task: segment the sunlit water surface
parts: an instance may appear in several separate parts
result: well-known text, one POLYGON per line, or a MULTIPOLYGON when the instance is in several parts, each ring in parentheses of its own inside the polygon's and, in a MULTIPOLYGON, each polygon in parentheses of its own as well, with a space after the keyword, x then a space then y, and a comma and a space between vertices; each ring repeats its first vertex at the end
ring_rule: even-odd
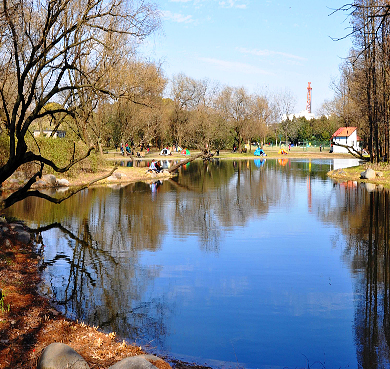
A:
POLYGON ((195 162, 183 168, 177 178, 161 183, 144 183, 89 189, 58 206, 34 198, 10 209, 12 214, 28 220, 31 227, 48 227, 42 234, 42 242, 39 246, 43 256, 41 292, 51 297, 58 308, 69 316, 117 333, 119 337, 138 343, 159 354, 215 367, 278 368, 389 368, 388 278, 389 206, 387 193, 353 183, 337 184, 325 176, 328 170, 349 165, 357 165, 356 161, 313 160, 259 160, 252 161, 216 161, 208 163, 195 162))

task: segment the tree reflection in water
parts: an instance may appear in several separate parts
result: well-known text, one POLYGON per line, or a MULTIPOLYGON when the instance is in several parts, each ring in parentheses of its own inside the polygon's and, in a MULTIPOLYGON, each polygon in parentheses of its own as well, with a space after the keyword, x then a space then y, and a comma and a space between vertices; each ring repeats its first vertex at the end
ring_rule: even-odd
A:
MULTIPOLYGON (((349 265, 355 281, 355 319, 354 323, 355 339, 358 361, 361 367, 367 369, 388 367, 390 360, 390 254, 389 246, 390 228, 389 191, 367 191, 364 184, 352 186, 341 185, 340 191, 332 192, 338 197, 332 201, 346 205, 338 207, 328 207, 329 211, 323 213, 324 219, 339 225, 347 241, 344 253, 344 261, 349 265)), ((328 199, 331 204, 332 199, 328 199)))
POLYGON ((45 287, 52 290, 52 297, 58 307, 65 314, 116 333, 123 337, 131 337, 134 341, 139 337, 156 337, 156 344, 166 334, 165 315, 169 313, 169 306, 163 301, 159 299, 153 299, 146 303, 139 303, 152 279, 159 273, 158 269, 144 269, 138 265, 136 252, 126 255, 129 263, 123 263, 122 257, 114 256, 92 238, 88 223, 84 219, 80 232, 80 236, 76 236, 70 231, 58 223, 37 229, 38 232, 54 230, 58 238, 66 239, 69 248, 66 253, 59 250, 53 258, 45 260, 41 266, 41 270, 46 270, 50 277, 50 286, 45 287), (55 275, 48 269, 56 263, 61 263, 54 270, 61 275, 55 275), (73 251, 69 257, 69 250, 73 251))

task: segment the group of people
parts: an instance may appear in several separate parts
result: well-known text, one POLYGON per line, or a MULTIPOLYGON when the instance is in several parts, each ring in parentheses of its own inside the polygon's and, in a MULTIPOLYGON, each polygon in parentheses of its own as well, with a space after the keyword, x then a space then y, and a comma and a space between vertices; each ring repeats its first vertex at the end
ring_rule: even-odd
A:
MULTIPOLYGON (((122 142, 120 145, 121 154, 124 156, 125 154, 128 155, 134 155, 134 145, 132 142, 130 146, 128 143, 127 144, 126 142, 124 146, 122 142)), ((143 145, 145 144, 140 144, 140 151, 138 152, 137 150, 137 157, 140 157, 140 152, 142 152, 145 146, 143 145)), ((146 149, 146 150, 148 154, 150 150, 150 146, 148 145, 147 144, 146 149)))
POLYGON ((126 155, 134 155, 134 153, 132 149, 131 148, 127 142, 125 145, 125 147, 122 142, 120 146, 121 154, 124 156, 126 152, 126 155))
POLYGON ((155 161, 155 159, 154 158, 150 164, 149 169, 149 170, 157 173, 161 172, 162 168, 161 163, 160 161, 155 161))

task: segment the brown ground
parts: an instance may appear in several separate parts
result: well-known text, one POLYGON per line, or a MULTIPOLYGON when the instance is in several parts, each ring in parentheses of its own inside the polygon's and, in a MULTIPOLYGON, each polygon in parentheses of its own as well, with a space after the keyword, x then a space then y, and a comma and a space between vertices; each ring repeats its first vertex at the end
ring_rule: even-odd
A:
MULTIPOLYGON (((0 287, 3 297, 0 301, 0 368, 36 368, 37 362, 43 349, 52 342, 61 342, 67 344, 83 356, 92 369, 107 368, 125 357, 138 355, 143 353, 140 347, 133 346, 117 340, 114 333, 106 334, 100 332, 98 328, 71 321, 65 318, 51 307, 46 299, 38 295, 37 288, 40 278, 37 266, 38 258, 31 245, 20 244, 15 240, 0 236, 0 287)), ((160 369, 171 369, 170 365, 165 362, 159 361, 152 363, 160 369)))

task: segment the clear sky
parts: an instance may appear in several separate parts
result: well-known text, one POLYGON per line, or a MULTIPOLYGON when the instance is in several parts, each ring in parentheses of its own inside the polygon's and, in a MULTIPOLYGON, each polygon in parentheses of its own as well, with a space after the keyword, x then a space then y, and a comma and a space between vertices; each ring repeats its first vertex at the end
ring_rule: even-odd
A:
POLYGON ((266 90, 272 93, 289 89, 297 100, 295 112, 306 109, 307 82, 312 82, 312 112, 316 113, 326 99, 332 99, 333 92, 330 86, 331 80, 339 77, 339 66, 351 47, 351 39, 334 42, 331 38, 344 37, 348 32, 349 23, 345 13, 339 12, 331 16, 332 11, 346 3, 342 0, 175 0, 155 0, 162 14, 162 31, 148 39, 141 50, 144 55, 156 61, 160 61, 167 77, 182 73, 194 79, 207 79, 234 87, 244 86, 251 92, 260 92, 266 90))

